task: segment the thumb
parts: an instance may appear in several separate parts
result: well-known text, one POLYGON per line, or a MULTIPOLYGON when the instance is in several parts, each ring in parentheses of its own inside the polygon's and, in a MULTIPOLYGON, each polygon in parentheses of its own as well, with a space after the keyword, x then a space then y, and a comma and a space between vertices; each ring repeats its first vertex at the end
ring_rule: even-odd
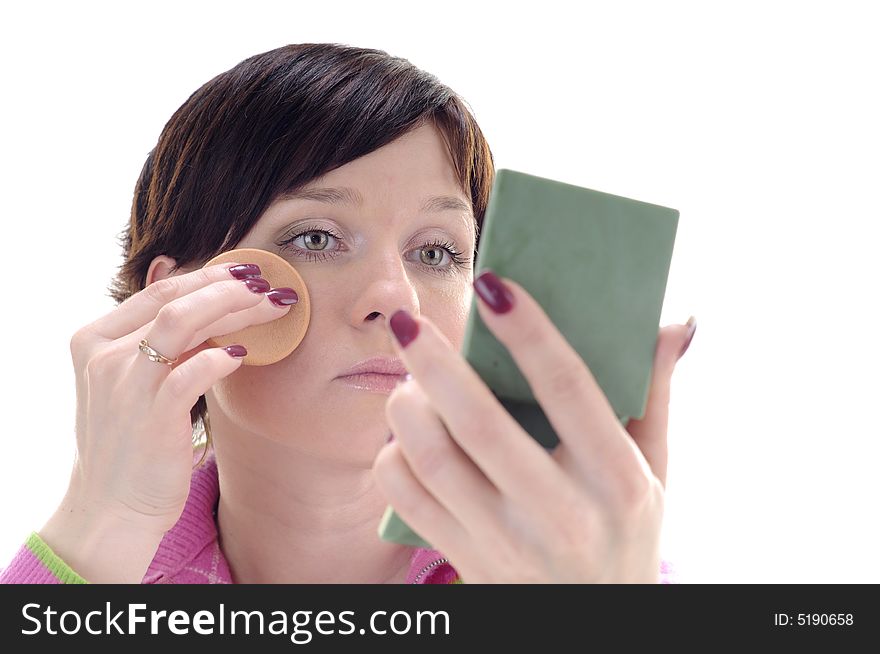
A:
POLYGON ((696 329, 696 320, 692 315, 686 323, 666 326, 660 330, 655 349, 654 362, 645 415, 640 419, 631 419, 627 425, 627 430, 642 452, 655 474, 665 487, 668 454, 667 435, 671 379, 676 363, 688 349, 696 329))
POLYGON ((697 325, 696 318, 692 315, 685 324, 670 325, 661 329, 655 349, 651 386, 648 403, 650 408, 652 393, 657 395, 657 401, 668 405, 672 374, 677 363, 690 347, 697 325))

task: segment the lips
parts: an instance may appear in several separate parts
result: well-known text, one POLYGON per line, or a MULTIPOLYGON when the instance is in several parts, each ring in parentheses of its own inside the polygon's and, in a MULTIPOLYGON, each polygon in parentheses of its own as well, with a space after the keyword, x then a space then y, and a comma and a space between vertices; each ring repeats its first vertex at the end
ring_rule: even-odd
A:
POLYGON ((379 356, 364 360, 356 364, 338 376, 343 383, 357 389, 381 393, 390 393, 408 372, 399 359, 379 356))
POLYGON ((399 358, 377 356, 364 360, 352 366, 347 370, 339 375, 339 377, 346 377, 356 375, 368 374, 379 375, 387 375, 397 377, 401 377, 406 374, 406 370, 399 358))
POLYGON ((403 378, 403 376, 371 373, 370 373, 350 375, 339 378, 340 382, 348 386, 361 390, 387 394, 391 392, 403 378))

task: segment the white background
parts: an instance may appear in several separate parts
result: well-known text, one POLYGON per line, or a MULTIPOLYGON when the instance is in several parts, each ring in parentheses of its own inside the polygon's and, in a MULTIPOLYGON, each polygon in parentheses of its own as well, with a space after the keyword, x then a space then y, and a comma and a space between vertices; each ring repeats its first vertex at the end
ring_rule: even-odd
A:
POLYGON ((135 178, 167 119, 198 86, 247 57, 288 43, 329 41, 383 49, 435 74, 469 102, 494 152, 497 165, 679 209, 682 214, 661 324, 698 317, 698 331, 674 378, 670 428, 671 454, 663 548, 685 582, 880 582, 878 379, 880 360, 877 311, 880 126, 878 22, 867 3, 547 2, 534 3, 442 2, 261 3, 250 2, 24 3, 0 16, 2 63, 0 178, 2 182, 2 446, 0 450, 0 568, 7 563, 31 530, 39 530, 63 495, 73 454, 75 396, 68 341, 75 330, 113 308, 105 289, 122 258, 115 237, 127 223, 135 178))

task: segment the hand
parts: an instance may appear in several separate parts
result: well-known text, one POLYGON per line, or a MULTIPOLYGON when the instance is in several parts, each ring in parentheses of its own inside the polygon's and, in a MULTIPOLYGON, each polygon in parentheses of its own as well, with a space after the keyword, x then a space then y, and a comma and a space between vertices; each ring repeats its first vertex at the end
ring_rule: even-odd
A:
POLYGON ((646 414, 623 428, 585 363, 554 326, 538 303, 520 285, 485 272, 476 282, 479 312, 488 328, 506 346, 561 440, 551 454, 528 435, 501 405, 472 368, 428 319, 398 311, 389 320, 399 354, 413 378, 393 390, 385 409, 395 440, 382 449, 373 466, 378 485, 404 521, 445 555, 467 583, 658 582, 660 573, 659 541, 663 514, 667 456, 667 425, 670 382, 675 363, 688 344, 696 323, 660 329, 646 414), (485 301, 487 296, 503 312, 495 313, 485 301))
MULTIPOLYGON (((147 286, 101 318, 74 333, 70 345, 76 380, 77 406, 76 422, 77 456, 65 500, 40 534, 82 576, 91 567, 94 582, 107 570, 94 570, 96 556, 86 556, 83 548, 90 545, 95 555, 99 543, 120 542, 123 532, 135 533, 140 540, 154 540, 154 547, 181 516, 188 495, 193 465, 191 408, 210 387, 239 368, 246 350, 240 346, 208 347, 206 339, 277 319, 290 310, 290 306, 277 307, 264 294, 271 289, 255 267, 229 271, 235 263, 225 263, 162 279, 147 286), (137 346, 143 338, 162 355, 178 361, 172 366, 150 360, 137 346)), ((124 560, 123 552, 114 555, 124 560)))

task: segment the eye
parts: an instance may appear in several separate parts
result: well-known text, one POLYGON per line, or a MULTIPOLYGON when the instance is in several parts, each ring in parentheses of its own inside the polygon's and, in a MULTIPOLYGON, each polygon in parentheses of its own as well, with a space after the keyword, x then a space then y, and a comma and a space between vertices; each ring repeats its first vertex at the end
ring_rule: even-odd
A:
POLYGON ((427 265, 434 266, 438 266, 444 261, 444 254, 449 255, 449 252, 443 248, 434 246, 434 247, 420 249, 420 260, 427 265))
MULTIPOLYGON (((276 244, 281 251, 289 251, 294 255, 313 261, 325 260, 336 256, 345 250, 341 236, 327 229, 313 226, 297 231, 276 244)), ((441 239, 423 243, 418 249, 418 262, 435 273, 448 274, 467 269, 471 260, 461 254, 453 243, 441 239)))
POLYGON ((419 261, 433 273, 444 274, 450 274, 467 269, 470 263, 470 259, 462 254, 453 243, 443 240, 436 240, 423 244, 419 249, 419 261))
POLYGON ((321 260, 335 256, 339 253, 340 236, 326 229, 311 227, 292 234, 277 244, 281 251, 290 251, 294 254, 310 260, 321 260), (301 238, 303 243, 297 243, 301 238))
POLYGON ((304 243, 307 249, 314 250, 324 250, 329 240, 329 236, 328 232, 315 230, 315 231, 306 232, 303 236, 305 237, 304 243))

